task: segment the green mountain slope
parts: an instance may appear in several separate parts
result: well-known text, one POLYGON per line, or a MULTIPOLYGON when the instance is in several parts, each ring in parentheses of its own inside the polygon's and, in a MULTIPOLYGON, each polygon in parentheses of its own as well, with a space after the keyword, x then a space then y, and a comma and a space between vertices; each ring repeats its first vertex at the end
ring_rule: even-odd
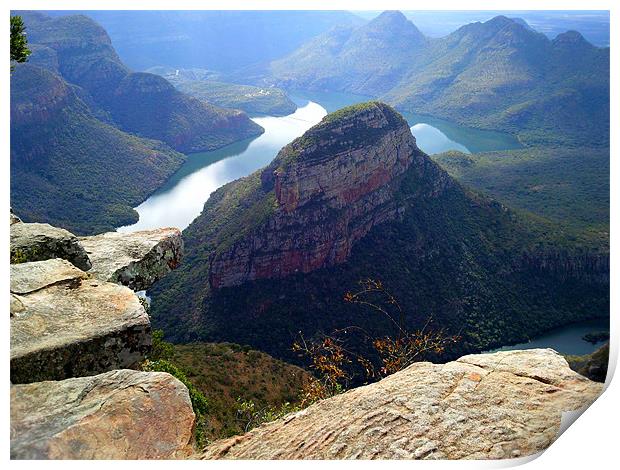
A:
POLYGON ((560 143, 564 145, 606 146, 609 142, 609 49, 592 46, 579 33, 572 31, 558 35, 553 41, 535 31, 519 20, 498 16, 484 23, 472 23, 443 38, 424 38, 414 25, 398 12, 386 12, 368 24, 328 32, 310 41, 286 57, 254 70, 254 80, 263 79, 278 86, 325 91, 344 91, 378 97, 404 111, 431 115, 478 128, 507 131, 516 135, 526 144, 560 143))
POLYGON ((432 158, 463 184, 496 198, 511 207, 529 212, 560 226, 570 236, 581 239, 583 243, 598 245, 609 250, 609 211, 610 197, 609 174, 610 169, 609 148, 581 148, 577 149, 536 147, 517 150, 489 152, 468 155, 458 152, 449 152, 432 156, 432 158))
POLYGON ((408 69, 426 43, 426 39, 414 25, 399 12, 385 12, 371 22, 358 27, 352 26, 334 29, 310 41, 285 58, 270 63, 270 72, 281 85, 314 90, 345 91, 369 95, 379 95, 391 89, 408 69))
POLYGON ((260 87, 236 84, 218 81, 220 74, 203 69, 174 69, 161 66, 151 68, 146 71, 160 75, 170 82, 180 91, 203 101, 227 108, 240 109, 250 114, 265 114, 275 116, 284 116, 292 113, 298 108, 295 104, 286 94, 283 90, 275 87, 260 87))
POLYGON ((132 209, 165 181, 185 161, 185 156, 176 152, 161 142, 139 138, 126 133, 96 118, 85 103, 76 95, 75 88, 65 82, 61 77, 34 65, 21 64, 16 67, 11 79, 11 205, 25 221, 43 221, 64 227, 78 234, 87 234, 111 230, 116 226, 133 223, 137 220, 137 213, 132 209))
POLYGON ((170 83, 160 76, 144 73, 130 73, 121 80, 108 107, 115 122, 123 129, 138 135, 162 140, 177 150, 187 153, 216 149, 236 141, 255 136, 263 132, 262 128, 250 120, 246 114, 240 111, 221 108, 189 96, 175 89, 170 83))
POLYGON ((242 434, 248 419, 239 415, 238 410, 240 405, 238 401, 254 403, 256 411, 271 407, 277 409, 285 403, 297 404, 301 388, 311 377, 308 371, 273 358, 266 354, 246 346, 228 343, 195 343, 183 345, 175 345, 174 350, 173 362, 187 371, 189 380, 206 396, 209 404, 208 415, 207 439, 212 440, 238 434, 242 434))
POLYGON ((608 255, 582 247, 547 225, 519 216, 501 204, 467 190, 455 182, 414 145, 407 123, 386 105, 367 103, 335 112, 283 149, 268 168, 227 185, 212 194, 201 215, 184 232, 187 256, 182 267, 153 287, 153 321, 176 341, 217 340, 241 342, 294 361, 290 346, 300 330, 306 336, 356 325, 376 335, 393 334, 392 325, 381 316, 343 301, 344 292, 356 289, 359 279, 380 279, 402 304, 409 328, 422 327, 431 316, 434 323, 464 338, 449 354, 483 350, 499 344, 522 340, 552 327, 590 317, 606 316, 609 308, 608 255))
POLYGON ((83 89, 83 99, 93 108, 97 107, 102 115, 106 115, 109 121, 125 131, 164 141, 178 151, 191 152, 211 150, 261 133, 262 129, 241 112, 213 106, 179 92, 162 78, 152 74, 133 73, 120 61, 105 30, 91 19, 81 15, 62 16, 54 18, 24 12, 24 17, 30 41, 35 47, 31 60, 33 64, 45 66, 58 73, 70 83, 77 85, 83 89))
POLYGON ((576 145, 607 145, 609 140, 609 49, 593 47, 577 32, 566 32, 552 41, 514 20, 503 17, 497 17, 484 23, 475 23, 461 28, 447 37, 433 41, 423 57, 399 83, 383 97, 400 109, 432 114, 477 127, 507 131, 517 135, 525 144, 544 144, 552 142, 576 145))

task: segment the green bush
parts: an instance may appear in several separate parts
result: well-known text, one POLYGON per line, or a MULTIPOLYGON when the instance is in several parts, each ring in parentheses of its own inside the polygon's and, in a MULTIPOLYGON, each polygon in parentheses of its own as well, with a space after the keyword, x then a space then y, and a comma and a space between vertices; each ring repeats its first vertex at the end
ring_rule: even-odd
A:
POLYGON ((152 333, 152 348, 151 352, 148 356, 148 359, 152 361, 164 360, 169 361, 171 360, 174 354, 174 345, 163 340, 164 336, 163 330, 154 330, 152 333))

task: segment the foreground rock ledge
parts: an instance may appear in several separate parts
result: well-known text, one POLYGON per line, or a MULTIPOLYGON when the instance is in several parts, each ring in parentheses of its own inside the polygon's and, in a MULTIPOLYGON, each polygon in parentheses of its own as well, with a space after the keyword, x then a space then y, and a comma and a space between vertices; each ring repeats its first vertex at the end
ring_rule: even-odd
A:
POLYGON ((142 359, 151 346, 150 323, 148 316, 135 293, 126 287, 93 279, 86 278, 86 274, 64 260, 55 259, 11 266, 11 382, 16 383, 26 383, 45 380, 57 380, 85 375, 91 375, 119 368, 131 368, 142 359))
POLYGON ((11 213, 10 238, 10 249, 11 263, 18 263, 28 261, 38 261, 56 258, 66 259, 79 268, 87 272, 91 267, 91 262, 83 247, 76 236, 66 230, 43 223, 24 223, 11 213))
POLYGON ((143 372, 128 370, 118 370, 91 377, 75 378, 57 382, 45 382, 11 386, 11 430, 10 443, 12 459, 165 459, 186 457, 191 451, 190 443, 195 419, 187 389, 182 383, 167 373, 143 372))
POLYGON ((446 364, 418 363, 377 383, 356 389, 318 403, 306 409, 255 429, 246 434, 217 442, 207 448, 201 458, 250 459, 500 459, 524 456, 544 450, 556 439, 562 412, 580 409, 595 400, 602 391, 602 384, 594 383, 572 371, 564 359, 551 349, 538 349, 466 356, 446 364))
POLYGON ((89 273, 100 280, 117 283, 127 286, 136 291, 148 289, 156 281, 178 266, 181 260, 183 249, 183 244, 180 231, 176 228, 162 228, 153 230, 126 233, 110 232, 95 236, 81 238, 80 242, 88 254, 93 266, 89 273))

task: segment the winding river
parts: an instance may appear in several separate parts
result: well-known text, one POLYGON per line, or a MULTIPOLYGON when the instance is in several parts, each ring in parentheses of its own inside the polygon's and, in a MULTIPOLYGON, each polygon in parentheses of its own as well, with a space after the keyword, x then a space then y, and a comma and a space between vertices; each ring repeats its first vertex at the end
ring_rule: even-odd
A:
MULTIPOLYGON (((358 102, 367 101, 369 97, 337 93, 299 93, 292 97, 299 107, 294 113, 284 117, 260 116, 251 118, 266 130, 258 137, 238 142, 215 151, 191 154, 182 167, 163 186, 144 202, 135 208, 139 215, 139 221, 134 225, 117 228, 121 231, 131 231, 171 226, 185 229, 200 213, 211 193, 228 182, 246 176, 268 164, 282 147, 319 122, 327 113, 358 102)), ((467 128, 436 118, 412 114, 404 114, 421 149, 430 155, 454 149, 466 153, 519 148, 519 143, 512 136, 501 133, 467 128)), ((587 333, 610 330, 608 320, 599 320, 569 325, 546 333, 530 342, 506 347, 501 349, 519 349, 537 347, 551 347, 566 354, 585 354, 593 351, 595 346, 582 340, 582 336, 587 333)))
MULTIPOLYGON (((348 105, 368 100, 365 96, 336 93, 299 93, 292 97, 299 107, 294 113, 283 117, 261 116, 251 118, 264 128, 265 132, 256 138, 244 140, 214 151, 191 154, 182 167, 157 191, 135 209, 139 215, 139 221, 135 224, 118 228, 117 231, 125 232, 171 226, 185 229, 200 213, 210 194, 223 185, 241 177, 246 176, 268 164, 282 147, 319 122, 328 113, 348 105)), ((519 147, 518 143, 512 136, 494 132, 469 129, 439 119, 411 114, 405 114, 420 148, 430 154, 453 150, 457 150, 468 153, 489 150, 500 150, 519 147)))

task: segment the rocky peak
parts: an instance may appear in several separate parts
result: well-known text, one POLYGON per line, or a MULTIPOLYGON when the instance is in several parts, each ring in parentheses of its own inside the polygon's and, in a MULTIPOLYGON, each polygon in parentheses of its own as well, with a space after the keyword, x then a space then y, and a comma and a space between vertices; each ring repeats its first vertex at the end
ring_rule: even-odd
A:
MULTIPOLYGON (((419 150, 405 120, 389 106, 374 101, 348 107, 327 116, 317 125, 281 150, 273 162, 260 173, 260 187, 253 196, 263 201, 248 210, 256 213, 260 204, 261 217, 252 228, 243 227, 243 233, 233 233, 223 241, 211 256, 209 278, 211 287, 217 288, 241 284, 254 279, 283 277, 299 272, 308 272, 347 261, 354 244, 378 224, 398 218, 404 209, 395 196, 402 177, 410 168, 421 178, 436 169, 428 157, 419 150)), ((252 180, 253 176, 246 180, 247 185, 252 180)), ((239 214, 240 218, 251 216, 239 214)))
POLYGON ((386 10, 368 23, 369 28, 383 29, 392 30, 392 33, 403 32, 407 34, 415 33, 423 38, 423 36, 418 29, 401 11, 395 10, 386 10))
POLYGON ((592 49, 596 47, 587 41, 578 31, 570 30, 559 34, 553 39, 552 43, 555 47, 566 48, 585 48, 592 49))
POLYGON ((330 207, 341 208, 385 184, 406 170, 416 149, 414 137, 406 138, 410 132, 407 122, 391 108, 383 103, 371 102, 348 107, 327 116, 318 124, 280 151, 275 159, 262 173, 261 179, 266 190, 274 188, 277 202, 284 211, 289 212, 312 201, 320 200, 330 207), (386 143, 404 140, 405 146, 394 148, 394 152, 372 151, 386 143), (330 166, 338 170, 337 174, 329 174, 327 170, 330 166))
POLYGON ((507 46, 520 47, 526 47, 530 46, 539 47, 544 47, 550 42, 545 35, 534 30, 523 20, 519 18, 509 18, 500 15, 482 24, 484 31, 493 37, 492 45, 503 47, 507 46))
POLYGON ((391 24, 403 24, 408 21, 405 15, 401 11, 397 10, 386 10, 377 16, 372 22, 376 23, 391 24))
POLYGON ((516 23, 515 21, 503 15, 498 15, 487 21, 483 23, 486 27, 490 28, 499 29, 506 27, 506 26, 510 26, 516 23))
POLYGON ((500 37, 505 37, 518 36, 522 33, 536 33, 522 20, 518 18, 512 19, 502 15, 498 15, 487 21, 468 24, 461 27, 451 35, 462 36, 471 35, 475 40, 482 41, 486 41, 491 39, 501 32, 500 37))
POLYGON ((421 43, 425 41, 425 37, 413 23, 407 19, 405 15, 401 12, 396 10, 394 11, 389 10, 382 13, 367 24, 357 30, 365 35, 384 40, 389 39, 395 39, 402 43, 421 43))

